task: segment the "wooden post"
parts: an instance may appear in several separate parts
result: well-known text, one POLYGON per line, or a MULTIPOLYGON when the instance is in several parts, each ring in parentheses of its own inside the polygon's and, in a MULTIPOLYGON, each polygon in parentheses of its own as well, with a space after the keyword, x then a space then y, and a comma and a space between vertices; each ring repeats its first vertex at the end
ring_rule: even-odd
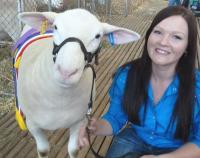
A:
POLYGON ((128 14, 128 0, 125 0, 125 16, 129 15, 128 14))

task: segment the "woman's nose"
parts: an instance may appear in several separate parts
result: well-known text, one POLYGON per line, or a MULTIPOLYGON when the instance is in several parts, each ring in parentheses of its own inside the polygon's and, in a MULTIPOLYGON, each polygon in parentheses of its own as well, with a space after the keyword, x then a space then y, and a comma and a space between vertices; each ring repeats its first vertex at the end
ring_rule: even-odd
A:
POLYGON ((162 36, 160 40, 160 44, 164 45, 168 45, 169 43, 169 36, 165 35, 163 36, 162 36))

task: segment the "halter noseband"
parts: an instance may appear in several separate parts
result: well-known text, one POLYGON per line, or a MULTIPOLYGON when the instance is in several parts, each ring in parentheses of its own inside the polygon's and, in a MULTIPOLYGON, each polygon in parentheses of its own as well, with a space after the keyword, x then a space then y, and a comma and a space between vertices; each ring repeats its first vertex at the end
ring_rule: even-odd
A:
POLYGON ((87 61, 89 63, 91 62, 94 56, 95 56, 95 64, 98 64, 98 53, 100 52, 101 46, 98 47, 97 50, 96 49, 94 53, 92 53, 87 51, 83 43, 80 39, 74 37, 70 37, 66 39, 59 45, 56 45, 54 42, 53 53, 52 51, 53 57, 53 59, 54 63, 55 63, 57 55, 62 46, 68 42, 78 42, 80 45, 81 49, 84 54, 84 58, 86 62, 87 61))

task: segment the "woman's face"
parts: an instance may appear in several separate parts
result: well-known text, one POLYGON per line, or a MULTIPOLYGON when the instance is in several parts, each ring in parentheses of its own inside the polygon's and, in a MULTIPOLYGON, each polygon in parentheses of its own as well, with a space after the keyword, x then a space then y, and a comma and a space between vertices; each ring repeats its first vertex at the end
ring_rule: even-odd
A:
POLYGON ((175 67, 181 57, 184 53, 187 47, 188 41, 188 27, 186 22, 184 18, 180 16, 172 16, 163 20, 155 26, 151 33, 147 42, 147 47, 148 53, 152 61, 152 64, 154 64, 158 66, 171 66, 175 67))

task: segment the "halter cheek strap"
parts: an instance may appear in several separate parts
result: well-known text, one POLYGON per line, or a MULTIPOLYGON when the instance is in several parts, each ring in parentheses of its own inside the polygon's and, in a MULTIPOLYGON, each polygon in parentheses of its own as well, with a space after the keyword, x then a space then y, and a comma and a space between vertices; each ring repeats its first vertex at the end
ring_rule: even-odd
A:
MULTIPOLYGON (((92 115, 93 100, 93 94, 94 84, 96 76, 96 74, 93 66, 89 64, 88 64, 84 67, 87 68, 91 68, 93 73, 92 82, 91 92, 90 96, 90 100, 88 104, 88 110, 86 114, 86 117, 88 121, 88 125, 89 125, 90 125, 92 116, 93 114, 92 115)), ((86 132, 87 134, 90 147, 91 150, 95 157, 96 158, 105 158, 100 155, 93 149, 90 137, 90 132, 88 128, 88 126, 86 127, 86 132)))
POLYGON ((80 39, 74 37, 70 37, 66 39, 59 45, 56 45, 54 42, 53 53, 52 51, 53 57, 53 59, 54 63, 55 63, 57 55, 62 46, 66 44, 68 42, 78 42, 80 45, 81 49, 84 54, 85 62, 86 60, 89 64, 92 60, 94 56, 95 58, 95 64, 98 64, 98 54, 100 51, 101 47, 100 45, 94 53, 92 53, 87 51, 83 43, 80 39))

